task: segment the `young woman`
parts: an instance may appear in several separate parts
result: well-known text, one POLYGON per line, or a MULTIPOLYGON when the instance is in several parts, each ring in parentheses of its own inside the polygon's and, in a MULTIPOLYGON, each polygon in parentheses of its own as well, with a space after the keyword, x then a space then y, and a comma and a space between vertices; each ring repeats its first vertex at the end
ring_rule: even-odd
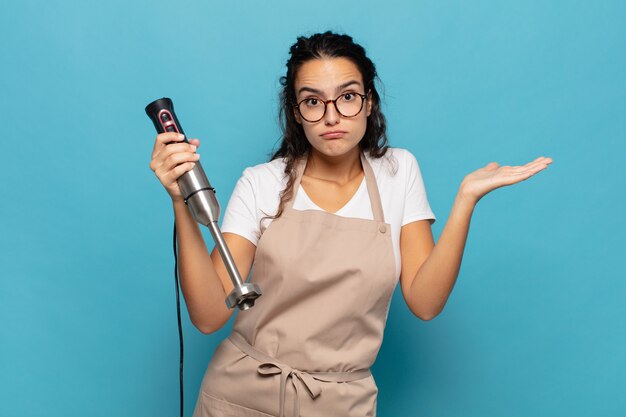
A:
MULTIPOLYGON (((429 205, 418 163, 408 150, 388 147, 383 116, 375 84, 376 68, 363 49, 348 36, 328 32, 299 38, 291 48, 281 95, 282 144, 269 162, 245 169, 233 192, 224 215, 222 232, 242 277, 247 277, 254 263, 250 280, 259 284, 264 292, 252 309, 238 312, 231 335, 218 345, 204 377, 194 417, 331 416, 375 416, 378 389, 369 370, 379 352, 391 296, 398 282, 410 310, 422 320, 431 320, 442 311, 457 278, 473 209, 483 196, 494 189, 520 182, 546 168, 553 160, 541 157, 523 166, 500 166, 493 161, 462 180, 449 218, 435 246, 430 226, 436 219, 429 205)), ((174 132, 157 135, 150 166, 172 198, 178 232, 181 285, 192 323, 206 335, 220 329, 232 315, 223 301, 233 287, 217 249, 209 255, 199 228, 184 203, 175 180, 195 165, 199 140, 164 145, 181 139, 174 132)))

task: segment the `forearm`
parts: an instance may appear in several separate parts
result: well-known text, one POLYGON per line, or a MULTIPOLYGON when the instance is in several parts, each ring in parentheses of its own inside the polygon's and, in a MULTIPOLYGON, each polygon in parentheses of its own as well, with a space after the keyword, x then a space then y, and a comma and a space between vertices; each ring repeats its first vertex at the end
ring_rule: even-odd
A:
POLYGON ((418 317, 428 320, 432 319, 442 311, 456 281, 459 272, 470 224, 471 217, 476 203, 470 198, 463 195, 462 190, 460 190, 453 205, 450 215, 439 239, 429 256, 421 266, 413 280, 410 289, 410 308, 418 317))
POLYGON ((181 201, 173 203, 175 215, 179 250, 178 256, 181 287, 192 323, 203 333, 210 333, 219 329, 228 320, 229 312, 225 304, 225 294, 224 289, 207 248, 198 223, 193 218, 185 203, 181 201))

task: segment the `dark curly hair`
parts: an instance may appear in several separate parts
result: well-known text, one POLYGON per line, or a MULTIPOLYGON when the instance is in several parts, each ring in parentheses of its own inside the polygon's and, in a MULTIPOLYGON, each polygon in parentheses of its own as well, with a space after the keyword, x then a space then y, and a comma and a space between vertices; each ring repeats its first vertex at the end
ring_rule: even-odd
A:
POLYGON ((311 146, 306 137, 302 126, 296 120, 294 112, 294 105, 296 101, 295 86, 295 80, 297 72, 304 63, 313 59, 341 57, 349 59, 358 67, 363 79, 365 90, 372 105, 371 113, 367 120, 366 130, 362 139, 359 143, 360 150, 369 152, 370 157, 377 158, 384 156, 388 148, 386 130, 386 121, 380 107, 380 97, 376 89, 375 80, 379 80, 374 63, 367 56, 365 50, 362 46, 354 42, 351 36, 326 31, 306 37, 298 37, 296 43, 290 47, 290 57, 286 63, 287 69, 286 75, 280 78, 280 83, 283 87, 280 96, 280 112, 279 116, 282 134, 282 141, 278 150, 271 156, 270 161, 279 158, 285 158, 286 164, 284 172, 289 178, 286 186, 280 195, 280 202, 277 213, 273 216, 267 216, 262 219, 268 218, 277 219, 283 212, 285 203, 291 196, 296 177, 295 162, 310 151, 311 146))

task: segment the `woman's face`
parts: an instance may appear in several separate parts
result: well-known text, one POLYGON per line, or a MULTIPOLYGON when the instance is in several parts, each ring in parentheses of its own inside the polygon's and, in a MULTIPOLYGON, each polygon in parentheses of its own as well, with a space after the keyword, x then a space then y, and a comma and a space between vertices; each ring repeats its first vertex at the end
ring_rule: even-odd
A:
MULTIPOLYGON (((325 58, 309 60, 302 65, 297 72, 295 79, 295 86, 296 102, 299 103, 306 99, 310 99, 307 103, 324 106, 314 99, 327 100, 334 99, 343 94, 349 92, 365 94, 362 76, 357 66, 350 59, 339 57, 337 58, 325 58)), ((312 147, 321 154, 331 157, 345 155, 353 151, 363 137, 366 130, 367 118, 371 113, 371 100, 367 99, 363 104, 362 110, 354 117, 345 117, 338 113, 333 103, 328 103, 324 117, 316 122, 310 122, 303 120, 297 109, 294 109, 297 122, 303 126, 304 133, 312 147), (328 132, 339 132, 334 134, 328 132)), ((347 95, 346 100, 360 99, 352 95, 347 95)))

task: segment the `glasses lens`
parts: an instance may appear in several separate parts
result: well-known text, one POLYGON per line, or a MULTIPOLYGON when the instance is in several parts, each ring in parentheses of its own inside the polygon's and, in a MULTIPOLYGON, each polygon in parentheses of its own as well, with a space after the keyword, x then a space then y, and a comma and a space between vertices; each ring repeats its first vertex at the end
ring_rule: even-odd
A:
POLYGON ((305 120, 310 121, 318 121, 323 117, 325 109, 325 104, 321 100, 314 97, 310 97, 300 102, 298 108, 301 115, 305 120))
POLYGON ((353 93, 345 93, 337 99, 336 103, 338 111, 345 117, 351 117, 357 115, 361 110, 363 103, 363 99, 360 95, 353 93))

